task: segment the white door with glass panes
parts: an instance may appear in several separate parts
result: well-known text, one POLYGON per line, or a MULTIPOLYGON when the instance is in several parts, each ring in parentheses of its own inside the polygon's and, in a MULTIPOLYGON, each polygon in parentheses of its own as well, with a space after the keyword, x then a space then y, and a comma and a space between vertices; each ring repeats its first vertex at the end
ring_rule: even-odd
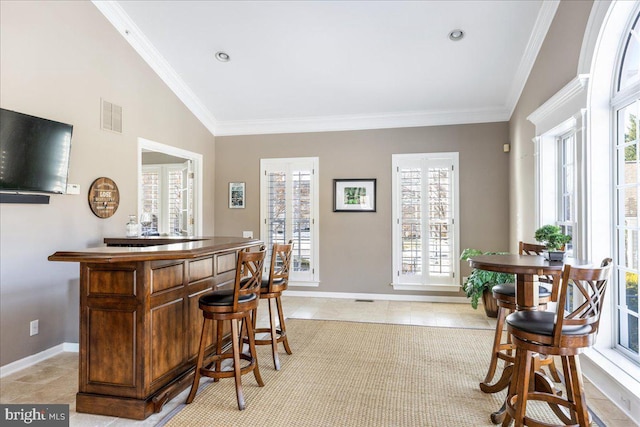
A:
POLYGON ((318 158, 286 158, 282 159, 261 159, 261 227, 260 234, 268 249, 268 258, 264 265, 269 266, 272 244, 293 241, 292 265, 289 280, 297 285, 317 286, 319 281, 318 258, 318 225, 317 217, 318 199, 317 184, 318 168, 318 158))
POLYGON ((459 285, 456 275, 458 264, 458 226, 456 221, 458 208, 457 191, 457 173, 458 153, 425 153, 413 154, 392 155, 393 173, 393 184, 392 198, 393 210, 393 285, 395 290, 432 290, 459 291, 459 285))

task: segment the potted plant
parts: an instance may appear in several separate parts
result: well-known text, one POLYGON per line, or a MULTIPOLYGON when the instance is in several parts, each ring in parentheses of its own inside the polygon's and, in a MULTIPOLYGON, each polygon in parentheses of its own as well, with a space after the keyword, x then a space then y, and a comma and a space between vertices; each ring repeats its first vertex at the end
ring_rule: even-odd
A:
POLYGON ((562 261, 565 255, 564 248, 565 244, 571 241, 571 236, 564 234, 559 226, 547 224, 536 230, 534 236, 535 240, 545 245, 547 249, 545 255, 549 261, 562 261))
MULTIPOLYGON (((512 283, 516 280, 514 274, 493 272, 479 269, 473 269, 471 273, 465 280, 463 284, 463 289, 469 299, 470 297, 472 308, 477 309, 479 300, 482 298, 485 311, 488 317, 497 317, 497 305, 491 291, 494 286, 501 283, 512 283)), ((462 253, 460 257, 463 261, 478 255, 503 254, 506 252, 485 252, 475 249, 467 248, 462 253)))

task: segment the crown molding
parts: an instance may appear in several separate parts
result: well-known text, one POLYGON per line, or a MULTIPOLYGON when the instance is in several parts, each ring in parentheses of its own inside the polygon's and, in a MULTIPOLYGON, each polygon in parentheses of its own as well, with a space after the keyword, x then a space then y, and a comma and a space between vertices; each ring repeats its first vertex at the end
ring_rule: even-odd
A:
POLYGON ((582 74, 577 76, 527 117, 527 120, 538 126, 545 118, 565 105, 586 90, 588 82, 590 76, 587 74, 582 74))
POLYGON ((560 0, 551 0, 547 1, 543 1, 540 9, 530 37, 519 64, 513 80, 512 86, 506 101, 506 106, 509 111, 509 117, 511 116, 523 91, 531 71, 534 65, 540 50, 560 3, 560 0))
POLYGON ((268 120, 218 121, 216 136, 247 135, 256 134, 295 133, 381 129, 462 124, 509 121, 509 112, 503 108, 457 111, 449 111, 435 112, 421 111, 402 113, 332 116, 291 118, 268 120))
POLYGON ((162 80, 178 97, 185 105, 203 124, 211 133, 215 135, 217 121, 210 112, 170 65, 146 37, 133 21, 116 1, 92 0, 94 5, 107 19, 162 80))

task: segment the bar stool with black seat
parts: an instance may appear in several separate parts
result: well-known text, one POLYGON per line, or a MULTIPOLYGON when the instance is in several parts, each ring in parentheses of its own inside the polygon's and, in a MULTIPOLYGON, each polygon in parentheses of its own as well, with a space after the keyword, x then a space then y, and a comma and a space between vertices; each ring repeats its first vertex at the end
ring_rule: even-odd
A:
POLYGON ((611 258, 606 258, 599 268, 589 268, 564 266, 556 311, 519 311, 511 314, 506 318, 507 327, 516 348, 515 379, 510 385, 507 400, 507 416, 502 424, 507 427, 512 417, 517 427, 525 425, 547 425, 526 416, 527 403, 532 400, 547 402, 564 425, 579 426, 588 426, 590 421, 584 394, 583 380, 578 355, 586 348, 594 345, 598 330, 603 302, 611 267, 611 258), (566 389, 565 396, 533 390, 531 384, 534 380, 531 370, 531 364, 535 354, 561 357, 566 389), (584 301, 576 305, 570 313, 565 311, 568 290, 571 285, 573 295, 579 294, 584 301), (568 412, 559 410, 558 406, 567 408, 568 412))
MULTIPOLYGON (((508 315, 516 310, 516 294, 515 283, 496 284, 492 289, 492 293, 497 302, 498 310, 491 360, 488 371, 484 380, 480 385, 481 390, 486 393, 494 393, 502 390, 509 385, 510 375, 506 367, 514 363, 513 345, 509 335, 502 343, 505 320, 508 315), (491 384, 497 368, 498 360, 505 360, 505 369, 502 376, 495 384, 491 384)), ((543 245, 531 244, 519 241, 519 255, 540 255, 547 248, 543 245)), ((551 299, 553 291, 541 284, 538 288, 538 309, 545 310, 551 299)), ((549 365, 549 369, 553 378, 556 382, 560 381, 552 357, 547 360, 538 362, 542 365, 549 365)), ((537 281, 553 287, 554 277, 539 277, 537 281)))
POLYGON ((258 294, 262 280, 262 272, 266 250, 263 245, 258 252, 239 251, 237 262, 235 280, 233 288, 215 291, 201 296, 199 300, 199 307, 202 311, 204 318, 194 379, 186 404, 192 403, 199 385, 200 377, 204 376, 212 378, 216 381, 221 378, 235 378, 237 401, 239 410, 245 409, 245 402, 242 387, 241 376, 253 371, 256 381, 260 387, 264 386, 259 370, 251 316, 253 310, 257 308, 259 300, 258 294), (216 352, 207 358, 207 364, 204 363, 210 320, 214 321, 217 327, 216 342, 216 352), (231 321, 231 352, 222 352, 223 321, 231 321), (242 334, 246 329, 249 347, 249 354, 242 353, 243 339, 242 334), (221 370, 221 362, 226 359, 233 359, 233 370, 221 370), (250 362, 241 366, 241 359, 250 362))
POLYGON ((270 328, 256 328, 256 312, 254 309, 253 321, 254 330, 256 334, 261 333, 270 333, 270 339, 255 339, 256 345, 272 345, 272 355, 275 369, 280 371, 280 363, 278 353, 278 343, 282 343, 287 354, 292 354, 287 338, 285 320, 281 299, 282 292, 288 288, 289 274, 291 264, 293 248, 293 241, 289 240, 288 244, 274 244, 272 248, 272 253, 270 265, 269 278, 262 278, 262 284, 260 290, 260 299, 267 299, 269 311, 270 328), (276 313, 277 313, 279 324, 276 321, 276 313))

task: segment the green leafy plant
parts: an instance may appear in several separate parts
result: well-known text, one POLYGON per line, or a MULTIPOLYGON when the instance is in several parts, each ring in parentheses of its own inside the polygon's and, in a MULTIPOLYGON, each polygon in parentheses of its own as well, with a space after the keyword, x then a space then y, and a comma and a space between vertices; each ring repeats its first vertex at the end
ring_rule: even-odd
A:
MULTIPOLYGON (((479 301, 485 290, 491 291, 494 286, 501 283, 512 283, 516 280, 514 274, 493 272, 479 269, 474 269, 466 279, 463 284, 463 289, 467 297, 471 299, 471 304, 474 309, 477 309, 479 301)), ((485 252, 475 249, 467 248, 462 253, 460 257, 464 261, 479 255, 502 254, 506 254, 506 252, 485 252)))
POLYGON ((535 240, 545 245, 549 251, 557 251, 562 249, 567 242, 571 241, 571 236, 563 234, 561 229, 559 226, 547 224, 543 226, 536 230, 534 236, 535 240))

